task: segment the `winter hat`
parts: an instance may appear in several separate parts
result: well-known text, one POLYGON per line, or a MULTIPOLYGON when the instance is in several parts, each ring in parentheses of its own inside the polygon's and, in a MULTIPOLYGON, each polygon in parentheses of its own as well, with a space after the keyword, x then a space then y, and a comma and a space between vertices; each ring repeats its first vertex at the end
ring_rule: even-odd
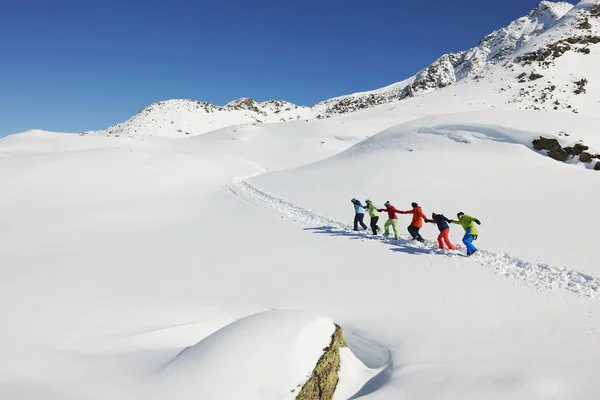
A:
POLYGON ((418 207, 418 203, 414 202, 411 203, 413 204, 411 204, 413 208, 416 207, 418 207))
POLYGON ((384 205, 387 207, 389 207, 391 205, 389 201, 386 201, 384 205))
POLYGON ((364 202, 368 204, 372 202, 371 201, 370 199, 366 199, 368 200, 364 200, 366 201, 364 202))
POLYGON ((432 213, 432 218, 435 218, 437 214, 436 213, 432 213))
POLYGON ((459 217, 465 214, 463 213, 465 212, 461 212, 457 213, 457 217, 458 215, 459 217))

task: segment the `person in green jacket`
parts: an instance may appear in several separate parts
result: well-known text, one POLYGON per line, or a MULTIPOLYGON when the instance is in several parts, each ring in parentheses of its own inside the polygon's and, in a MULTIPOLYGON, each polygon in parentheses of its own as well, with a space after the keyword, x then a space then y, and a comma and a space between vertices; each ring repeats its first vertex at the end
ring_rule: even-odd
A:
POLYGON ((379 218, 378 209, 379 208, 375 206, 371 200, 367 199, 368 200, 365 200, 367 210, 369 214, 370 218, 370 226, 373 232, 373 235, 377 235, 378 231, 380 231, 380 227, 377 225, 379 218))
POLYGON ((473 245, 473 241, 477 239, 478 235, 478 230, 475 224, 480 225, 481 223, 477 218, 467 215, 462 212, 457 213, 458 220, 451 220, 450 222, 454 224, 458 224, 462 226, 465 230, 465 234, 462 241, 465 245, 467 249, 467 255, 470 256, 479 250, 473 245))

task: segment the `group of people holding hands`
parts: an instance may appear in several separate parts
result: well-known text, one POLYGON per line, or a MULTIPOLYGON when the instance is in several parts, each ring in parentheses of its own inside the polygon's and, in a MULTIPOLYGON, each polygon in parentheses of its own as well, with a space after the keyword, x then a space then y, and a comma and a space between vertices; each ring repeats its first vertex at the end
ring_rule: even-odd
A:
POLYGON ((354 223, 354 230, 358 232, 359 226, 363 229, 368 229, 364 222, 364 213, 368 212, 370 219, 370 228, 372 229, 373 235, 377 235, 380 230, 378 225, 379 217, 379 212, 388 212, 388 219, 384 226, 384 236, 390 236, 390 225, 393 230, 395 239, 399 240, 398 221, 398 214, 412 214, 412 221, 407 229, 413 239, 423 243, 424 240, 419 231, 423 226, 423 222, 436 224, 440 232, 438 239, 439 248, 442 249, 456 250, 456 246, 450 241, 449 236, 450 229, 449 224, 457 224, 462 226, 465 230, 465 234, 462 241, 466 247, 468 257, 478 251, 472 242, 478 238, 478 230, 476 225, 482 224, 478 219, 461 212, 457 214, 457 220, 452 220, 447 218, 442 214, 432 213, 432 218, 428 219, 419 205, 415 202, 412 203, 412 209, 403 211, 396 208, 388 201, 384 204, 385 208, 379 208, 370 200, 365 200, 365 206, 357 199, 354 198, 350 201, 353 203, 355 212, 354 223))

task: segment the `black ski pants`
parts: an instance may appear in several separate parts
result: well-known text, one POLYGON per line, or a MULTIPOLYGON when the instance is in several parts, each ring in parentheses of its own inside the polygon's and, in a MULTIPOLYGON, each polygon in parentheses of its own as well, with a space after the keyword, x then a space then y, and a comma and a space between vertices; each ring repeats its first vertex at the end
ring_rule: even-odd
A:
POLYGON ((412 237, 412 238, 421 242, 425 241, 424 240, 420 234, 419 232, 420 230, 421 229, 415 226, 411 225, 407 228, 408 230, 408 231, 412 237))
POLYGON ((354 224, 354 229, 355 231, 358 230, 358 226, 360 223, 360 225, 363 229, 367 229, 367 227, 364 223, 364 214, 355 213, 354 224))
POLYGON ((377 224, 379 220, 379 216, 375 216, 370 218, 370 226, 373 232, 373 235, 377 235, 378 230, 380 230, 379 226, 377 224))

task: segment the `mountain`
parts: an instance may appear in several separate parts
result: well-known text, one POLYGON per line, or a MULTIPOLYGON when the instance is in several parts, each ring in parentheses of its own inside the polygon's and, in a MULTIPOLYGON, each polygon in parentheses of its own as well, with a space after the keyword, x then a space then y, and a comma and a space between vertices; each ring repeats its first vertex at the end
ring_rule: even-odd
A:
POLYGON ((600 0, 583 0, 574 7, 571 3, 543 1, 528 14, 489 34, 473 48, 456 53, 445 54, 413 76, 383 88, 329 99, 310 107, 300 106, 285 101, 275 100, 259 102, 249 98, 235 100, 223 106, 218 106, 193 100, 171 100, 154 103, 143 109, 129 120, 97 133, 116 135, 149 135, 175 137, 200 134, 233 125, 266 123, 328 118, 384 104, 435 95, 441 103, 449 102, 462 104, 465 110, 480 109, 518 109, 563 111, 595 115, 600 95, 600 88, 594 78, 600 68, 600 0))
POLYGON ((125 122, 111 126, 107 130, 95 132, 117 135, 141 135, 174 136, 195 135, 232 125, 251 123, 282 122, 302 119, 313 118, 312 110, 308 107, 299 106, 285 101, 272 100, 264 102, 257 102, 249 98, 243 98, 233 101, 223 106, 218 106, 194 100, 176 100, 160 101, 149 105, 125 122))
POLYGON ((474 47, 468 50, 457 53, 451 53, 443 55, 427 67, 409 79, 378 90, 344 96, 322 102, 316 105, 324 115, 329 115, 341 114, 392 101, 399 100, 424 94, 469 79, 480 79, 482 75, 493 67, 508 60, 527 43, 548 30, 574 8, 572 4, 564 2, 555 3, 547 1, 543 1, 527 15, 512 22, 508 25, 489 34, 474 47))

